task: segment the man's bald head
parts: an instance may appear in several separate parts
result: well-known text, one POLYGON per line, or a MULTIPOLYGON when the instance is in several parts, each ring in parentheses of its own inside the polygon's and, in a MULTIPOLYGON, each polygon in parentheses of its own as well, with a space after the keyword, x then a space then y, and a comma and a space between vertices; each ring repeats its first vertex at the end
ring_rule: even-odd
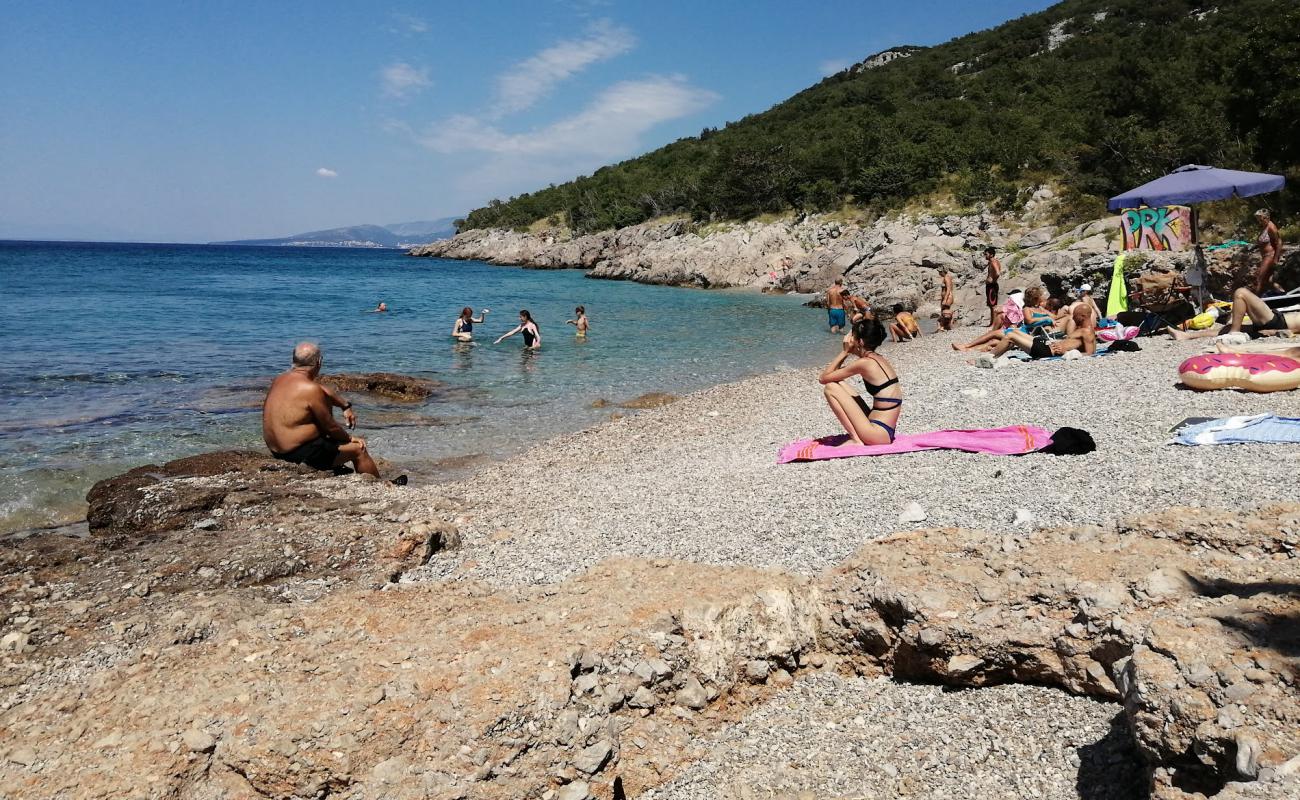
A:
POLYGON ((319 367, 321 363, 321 353, 320 349, 316 344, 309 342, 302 342, 295 347, 293 353, 292 362, 295 367, 319 367))

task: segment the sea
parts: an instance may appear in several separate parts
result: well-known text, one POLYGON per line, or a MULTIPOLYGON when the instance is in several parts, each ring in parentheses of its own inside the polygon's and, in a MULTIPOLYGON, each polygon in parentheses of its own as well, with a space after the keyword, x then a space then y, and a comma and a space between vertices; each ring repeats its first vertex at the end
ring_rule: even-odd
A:
POLYGON ((359 428, 374 452, 422 483, 450 480, 561 433, 576 431, 625 412, 613 405, 654 391, 678 395, 724 382, 828 359, 838 342, 827 333, 824 311, 803 307, 806 297, 741 290, 703 290, 588 279, 582 270, 528 270, 476 262, 407 257, 402 250, 0 241, 0 534, 75 524, 85 516, 85 494, 95 481, 135 467, 222 448, 261 448, 260 402, 271 377, 288 368, 294 343, 313 340, 323 348, 325 372, 396 372, 432 379, 438 388, 427 402, 403 405, 354 394, 359 428), (543 332, 542 350, 526 351, 519 335, 494 346, 493 339, 517 324, 519 309, 529 309, 543 332), (463 306, 491 310, 472 343, 457 343, 449 334, 463 306), (592 329, 585 342, 565 322, 579 304, 586 306, 592 329), (383 301, 388 313, 368 313, 383 301))

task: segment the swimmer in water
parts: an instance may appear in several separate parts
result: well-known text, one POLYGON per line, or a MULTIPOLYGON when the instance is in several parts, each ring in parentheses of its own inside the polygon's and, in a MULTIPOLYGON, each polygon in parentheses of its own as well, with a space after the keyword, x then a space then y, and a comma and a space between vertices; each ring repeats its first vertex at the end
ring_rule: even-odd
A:
POLYGON ((463 342, 468 342, 472 340, 472 329, 474 324, 483 324, 486 316, 491 311, 484 308, 479 318, 474 318, 472 307, 464 307, 460 315, 454 323, 452 334, 453 338, 463 342))
POLYGON ((368 313, 383 313, 388 311, 388 308, 385 302, 380 301, 376 308, 370 310, 368 313))
POLYGON ((505 339, 518 333, 522 333, 525 349, 538 350, 541 346, 541 338, 539 326, 532 318, 530 312, 526 309, 519 312, 520 325, 498 338, 493 344, 498 344, 505 339))
POLYGON ((576 319, 570 320, 566 320, 566 324, 573 325, 576 327, 576 336, 581 339, 585 339, 589 328, 589 321, 585 313, 585 307, 580 305, 575 308, 576 319))

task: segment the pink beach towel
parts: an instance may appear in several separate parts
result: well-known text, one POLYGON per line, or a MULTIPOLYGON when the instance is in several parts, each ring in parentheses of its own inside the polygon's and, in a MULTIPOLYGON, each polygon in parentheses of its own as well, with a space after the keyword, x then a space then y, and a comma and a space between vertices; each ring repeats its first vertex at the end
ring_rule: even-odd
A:
POLYGON ((899 435, 893 443, 885 445, 842 445, 848 439, 847 435, 841 435, 796 441, 784 447, 778 457, 777 464, 861 456, 871 456, 913 452, 936 449, 949 449, 998 455, 1017 455, 1037 451, 1051 444, 1051 434, 1047 430, 1032 426, 1009 426, 995 429, 957 430, 945 430, 909 435, 899 435))

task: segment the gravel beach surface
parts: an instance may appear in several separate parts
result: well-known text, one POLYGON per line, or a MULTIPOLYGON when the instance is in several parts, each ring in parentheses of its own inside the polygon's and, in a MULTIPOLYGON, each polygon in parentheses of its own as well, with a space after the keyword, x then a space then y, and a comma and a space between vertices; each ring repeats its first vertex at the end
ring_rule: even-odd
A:
MULTIPOLYGON (((695 393, 676 403, 553 440, 456 484, 424 491, 463 497, 469 506, 460 524, 467 548, 441 557, 406 580, 439 579, 453 574, 501 584, 555 582, 614 555, 767 566, 813 574, 844 559, 866 541, 906 528, 958 526, 996 531, 1076 524, 1111 524, 1120 517, 1174 505, 1246 508, 1295 497, 1290 475, 1300 466, 1300 451, 1290 445, 1190 447, 1167 445, 1170 427, 1184 418, 1263 413, 1300 417, 1300 392, 1259 394, 1231 391, 1200 393, 1177 387, 1177 367, 1184 358, 1204 351, 1208 343, 1142 339, 1143 351, 1069 361, 1013 363, 999 370, 978 368, 950 349, 950 342, 973 335, 969 329, 883 348, 901 376, 905 394, 900 433, 1026 424, 1086 429, 1097 441, 1098 451, 1084 456, 997 456, 941 451, 785 465, 774 463, 779 448, 794 439, 839 432, 811 369, 777 372, 695 393), (924 509, 925 522, 900 524, 899 515, 912 502, 924 509)), ((830 361, 839 339, 828 335, 824 358, 830 361)))
POLYGON ((740 723, 712 741, 708 755, 671 783, 641 795, 646 800, 760 800, 932 798, 1127 800, 1144 796, 1145 782, 1117 707, 1038 687, 1017 686, 952 692, 933 686, 903 686, 884 679, 848 679, 831 674, 811 676, 752 712, 740 723))

